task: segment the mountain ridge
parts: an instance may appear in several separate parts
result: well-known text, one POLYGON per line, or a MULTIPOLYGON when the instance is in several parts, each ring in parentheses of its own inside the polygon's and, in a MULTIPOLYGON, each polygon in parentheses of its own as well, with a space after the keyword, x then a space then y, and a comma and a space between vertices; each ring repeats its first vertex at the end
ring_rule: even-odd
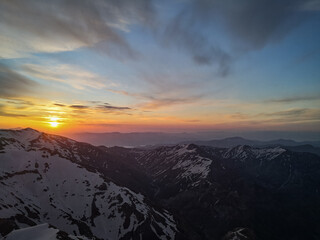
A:
POLYGON ((315 154, 290 150, 286 147, 276 146, 257 146, 239 145, 228 148, 207 146, 190 143, 148 148, 98 147, 66 138, 29 129, 9 131, 0 130, 0 235, 5 236, 14 230, 46 223, 71 236, 82 236, 99 239, 178 239, 202 240, 217 239, 231 240, 237 237, 251 240, 258 239, 311 239, 315 236, 320 236, 319 204, 320 200, 320 158, 315 154), (305 219, 303 223, 298 219, 305 219))
MULTIPOLYGON (((91 149, 95 150, 94 155, 104 152, 93 146, 76 142, 59 136, 45 134, 31 129, 13 131, 0 131, 0 159, 1 181, 0 214, 1 222, 6 222, 14 228, 22 228, 26 224, 30 226, 47 222, 69 234, 83 235, 89 238, 104 239, 121 239, 136 238, 143 232, 143 239, 170 237, 179 234, 173 217, 165 210, 152 206, 141 193, 136 193, 127 188, 116 184, 92 167, 84 164, 86 160, 95 159, 84 154, 81 148, 85 147, 86 152, 91 149)), ((8 233, 4 228, 1 235, 8 233)))

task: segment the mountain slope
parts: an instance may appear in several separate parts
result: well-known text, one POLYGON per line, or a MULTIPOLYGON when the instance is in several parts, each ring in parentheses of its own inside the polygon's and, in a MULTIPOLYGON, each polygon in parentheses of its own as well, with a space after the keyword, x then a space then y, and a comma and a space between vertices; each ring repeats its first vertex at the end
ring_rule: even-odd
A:
MULTIPOLYGON (((2 235, 8 234, 11 230, 44 223, 48 223, 69 234, 85 236, 89 238, 104 239, 174 239, 178 232, 175 220, 167 211, 152 207, 142 194, 136 193, 127 188, 116 184, 94 168, 92 163, 101 159, 104 153, 91 145, 78 143, 74 141, 60 137, 41 133, 31 129, 16 131, 0 131, 0 223, 2 235)), ((109 160, 104 161, 105 168, 109 168, 109 160)))
POLYGON ((186 239, 199 240, 220 239, 229 240, 233 239, 262 240, 277 239, 285 240, 320 239, 320 158, 316 155, 304 152, 304 148, 274 146, 264 147, 255 147, 244 145, 227 148, 221 148, 191 144, 182 144, 174 146, 165 146, 154 149, 130 149, 118 147, 98 147, 57 136, 46 134, 30 129, 17 131, 0 131, 0 235, 8 237, 31 234, 37 237, 43 232, 47 237, 67 239, 83 237, 101 239, 186 239))
POLYGON ((202 239, 221 239, 224 235, 226 240, 238 235, 239 228, 248 234, 246 239, 255 239, 251 236, 256 235, 257 239, 320 239, 320 216, 320 158, 314 154, 293 152, 281 147, 274 147, 258 148, 247 146, 238 146, 231 148, 219 148, 187 144, 170 147, 161 147, 157 149, 147 151, 138 158, 138 162, 143 166, 153 179, 153 183, 157 186, 154 197, 161 205, 185 220, 187 225, 202 235, 202 239))
POLYGON ((4 239, 5 240, 31 240, 29 239, 36 240, 57 240, 61 239, 70 240, 88 240, 88 238, 78 236, 70 235, 53 227, 46 223, 42 224, 36 226, 28 227, 12 231, 12 232, 7 235, 4 239))
MULTIPOLYGON (((311 141, 297 142, 292 140, 286 139, 279 139, 275 140, 267 141, 252 140, 240 137, 231 137, 229 138, 219 139, 207 141, 186 141, 181 143, 184 144, 188 144, 192 143, 197 145, 210 146, 215 147, 228 148, 235 147, 239 145, 247 145, 257 147, 269 147, 278 146, 287 147, 294 151, 296 150, 295 147, 307 145, 313 147, 319 151, 318 146, 319 148, 320 144, 319 141, 311 141)), ((307 147, 305 152, 309 152, 307 147)))

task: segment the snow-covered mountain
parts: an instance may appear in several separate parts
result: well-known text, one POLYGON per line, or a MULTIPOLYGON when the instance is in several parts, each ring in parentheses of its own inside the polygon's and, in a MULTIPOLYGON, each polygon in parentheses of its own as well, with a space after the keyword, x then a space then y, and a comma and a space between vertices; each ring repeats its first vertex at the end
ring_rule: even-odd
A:
POLYGON ((42 224, 41 224, 30 227, 23 228, 15 230, 14 230, 4 237, 4 240, 45 240, 49 239, 50 240, 59 240, 63 239, 70 240, 89 240, 88 238, 81 236, 76 236, 68 234, 67 233, 56 228, 46 223, 42 224))
POLYGON ((200 232, 202 239, 235 239, 320 239, 320 233, 320 164, 320 157, 311 153, 295 152, 279 147, 254 147, 242 145, 230 148, 218 148, 207 146, 200 146, 192 144, 184 144, 167 147, 160 147, 154 150, 147 150, 136 159, 152 177, 155 187, 154 198, 164 207, 172 211, 185 220, 187 225, 196 232, 200 232))
POLYGON ((178 231, 174 217, 167 211, 151 206, 143 195, 135 192, 126 187, 119 186, 93 167, 92 163, 105 158, 101 164, 107 169, 109 165, 108 155, 93 146, 57 136, 45 134, 31 129, 10 131, 0 130, 0 223, 1 235, 4 236, 12 230, 47 223, 69 234, 91 238, 104 239, 174 239, 178 231))
MULTIPOLYGON (((221 159, 231 160, 235 163, 238 161, 243 161, 253 160, 256 162, 269 161, 288 151, 280 147, 266 148, 255 148, 243 145, 231 148, 215 148, 202 146, 198 146, 194 144, 182 144, 171 147, 160 147, 154 150, 146 151, 137 158, 138 162, 147 169, 147 172, 151 173, 152 178, 159 182, 168 182, 187 187, 197 187, 202 183, 210 183, 213 167, 221 159)), ((225 161, 222 161, 219 167, 213 169, 224 168, 225 161)))
POLYGON ((293 147, 305 145, 310 145, 314 147, 318 147, 320 146, 320 142, 318 141, 306 141, 298 142, 293 140, 287 139, 278 139, 266 141, 252 140, 240 137, 230 137, 228 138, 211 140, 209 141, 198 141, 200 140, 193 141, 188 140, 190 141, 181 142, 185 144, 189 143, 193 143, 199 145, 217 147, 221 147, 226 148, 235 147, 239 145, 258 146, 262 147, 273 146, 280 146, 293 147))
POLYGON ((257 147, 242 145, 226 148, 185 144, 147 149, 95 146, 58 136, 42 133, 32 129, 0 130, 0 234, 7 239, 106 239, 110 240, 127 239, 207 240, 212 239, 232 239, 261 240, 278 239, 285 240, 320 239, 320 157, 314 154, 281 146, 257 147))
POLYGON ((187 144, 183 145, 177 145, 173 147, 160 147, 154 150, 147 151, 140 155, 140 157, 136 160, 143 166, 144 166, 156 181, 170 182, 176 184, 181 184, 185 182, 189 182, 193 186, 197 186, 203 181, 204 181, 210 172, 210 167, 212 163, 212 159, 207 158, 205 155, 199 154, 198 150, 199 148, 198 146, 191 144, 187 144))

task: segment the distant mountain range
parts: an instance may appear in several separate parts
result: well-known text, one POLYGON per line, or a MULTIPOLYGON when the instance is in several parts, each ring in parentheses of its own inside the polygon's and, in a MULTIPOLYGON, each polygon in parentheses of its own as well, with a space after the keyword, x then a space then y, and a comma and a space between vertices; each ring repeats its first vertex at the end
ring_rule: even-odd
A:
POLYGON ((281 139, 269 141, 265 141, 251 140, 239 137, 234 137, 228 138, 218 140, 202 141, 189 141, 181 142, 186 144, 189 143, 193 143, 198 145, 227 148, 234 147, 241 145, 246 145, 256 147, 273 147, 280 146, 289 150, 297 152, 307 152, 316 154, 320 156, 320 141, 309 141, 299 142, 291 140, 285 139, 281 139))
POLYGON ((116 132, 94 133, 87 132, 70 134, 69 137, 78 141, 85 142, 98 146, 103 145, 109 147, 115 146, 130 147, 134 147, 175 144, 186 142, 191 142, 225 140, 230 139, 231 142, 242 144, 251 145, 252 141, 256 144, 260 144, 267 140, 267 144, 274 142, 278 144, 289 146, 296 145, 302 145, 309 144, 315 147, 320 147, 320 132, 307 133, 291 132, 258 131, 256 132, 236 132, 212 131, 204 132, 186 132, 178 133, 156 132, 140 132, 124 133, 116 132), (303 141, 306 139, 313 139, 313 141, 303 141), (233 136, 240 136, 242 139, 233 136), (286 139, 293 139, 297 141, 288 140, 286 139), (250 139, 257 139, 255 140, 248 140, 250 139), (248 142, 246 144, 244 140, 248 142))
POLYGON ((150 132, 139 132, 127 133, 111 132, 109 133, 78 133, 71 136, 78 141, 87 142, 97 146, 102 145, 110 147, 111 146, 134 147, 138 147, 151 145, 164 144, 176 144, 183 141, 194 140, 200 139, 197 134, 187 133, 172 133, 150 132))
MULTIPOLYGON (((245 145, 258 147, 277 146, 281 146, 294 151, 316 153, 314 154, 320 155, 320 141, 302 141, 300 142, 288 139, 279 139, 267 141, 252 140, 240 137, 234 137, 210 140, 198 140, 204 135, 193 133, 142 133, 121 133, 116 132, 112 133, 83 133, 75 134, 74 137, 77 141, 87 142, 97 146, 101 145, 109 147, 115 146, 128 147, 151 147, 155 148, 164 145, 187 144, 193 143, 199 145, 228 148, 240 145, 245 145)), ((210 135, 206 135, 207 139, 210 135)))
POLYGON ((54 135, 47 134, 30 129, 0 131, 0 238, 25 240, 34 239, 51 240, 56 239, 151 240, 212 240, 267 240, 274 239, 289 240, 320 239, 320 157, 315 154, 303 151, 305 147, 310 145, 295 146, 293 141, 282 140, 277 142, 258 142, 260 146, 248 146, 249 140, 238 138, 223 139, 209 144, 231 144, 227 147, 206 146, 206 142, 200 145, 188 143, 150 148, 132 148, 97 146, 54 135), (279 142, 284 143, 289 146, 280 146, 279 142))
POLYGON ((196 141, 192 140, 183 142, 181 143, 192 143, 200 145, 219 147, 234 147, 238 145, 260 146, 287 146, 291 147, 293 146, 310 145, 314 147, 320 147, 320 141, 308 141, 298 142, 293 140, 287 139, 278 139, 269 141, 265 141, 251 140, 240 137, 229 137, 231 138, 217 139, 219 140, 201 141, 196 141))

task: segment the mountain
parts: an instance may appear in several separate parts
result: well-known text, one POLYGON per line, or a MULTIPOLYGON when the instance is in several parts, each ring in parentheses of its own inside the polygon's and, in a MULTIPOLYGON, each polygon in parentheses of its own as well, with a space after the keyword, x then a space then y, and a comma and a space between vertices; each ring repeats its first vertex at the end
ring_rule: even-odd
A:
POLYGON ((4 239, 5 240, 31 240, 29 239, 36 240, 43 240, 47 239, 54 240, 64 239, 69 240, 88 240, 88 238, 79 236, 70 235, 65 232, 61 231, 50 225, 46 223, 38 225, 37 225, 16 230, 14 230, 7 235, 4 239))
POLYGON ((61 137, 42 133, 32 129, 11 131, 0 130, 0 234, 4 236, 13 230, 46 223, 68 234, 98 239, 171 239, 178 238, 179 232, 175 219, 169 212, 150 203, 145 196, 128 188, 123 186, 129 182, 133 181, 141 175, 130 177, 136 171, 123 162, 115 163, 107 153, 96 147, 61 137), (116 174, 108 176, 114 170, 116 174), (115 183, 120 182, 122 186, 115 183))
POLYGON ((257 147, 273 147, 280 146, 292 150, 290 151, 304 152, 302 151, 316 154, 320 156, 320 142, 314 141, 309 141, 299 142, 287 139, 281 139, 266 141, 251 140, 240 137, 230 137, 232 138, 227 138, 215 140, 205 141, 185 141, 180 144, 195 143, 193 144, 208 146, 226 148, 235 147, 239 145, 247 145, 257 147))
POLYGON ((218 139, 207 141, 185 141, 180 143, 182 144, 193 143, 199 145, 211 146, 216 147, 222 147, 226 148, 233 147, 240 145, 259 146, 292 146, 290 147, 305 145, 311 145, 315 147, 320 147, 320 142, 316 141, 308 141, 298 142, 293 140, 287 139, 280 139, 267 141, 251 140, 245 138, 239 137, 229 137, 231 138, 218 139))
MULTIPOLYGON (((288 139, 279 139, 266 141, 264 140, 251 140, 240 137, 233 137, 223 138, 223 136, 230 136, 231 133, 223 132, 212 132, 177 133, 153 132, 143 132, 121 133, 117 132, 97 133, 75 133, 70 136, 78 141, 87 142, 96 146, 103 145, 109 147, 115 146, 128 147, 137 147, 163 145, 172 145, 188 143, 194 143, 198 145, 205 145, 217 147, 234 147, 238 145, 263 146, 280 145, 284 146, 311 145, 315 147, 320 147, 320 141, 308 141, 298 142, 288 139)), ((262 132, 256 136, 260 138, 265 134, 270 135, 268 132, 262 132)), ((248 133, 242 131, 241 136, 246 136, 248 133)), ((252 136, 249 134, 249 138, 254 138, 255 135, 252 136)), ((292 136, 298 138, 299 134, 297 134, 292 136)), ((275 137, 281 133, 274 133, 275 137)))
POLYGON ((295 152, 279 147, 253 147, 244 145, 228 148, 218 148, 206 146, 198 146, 194 144, 185 144, 183 145, 160 147, 154 150, 147 151, 138 158, 138 162, 144 167, 146 172, 150 174, 157 188, 153 197, 165 208, 185 220, 187 225, 201 235, 203 239, 320 239, 320 195, 319 191, 320 181, 320 158, 314 154, 295 152))
MULTIPOLYGON (((215 147, 187 143, 153 148, 131 148, 96 146, 62 137, 43 133, 32 129, 0 130, 0 235, 6 239, 104 239, 109 240, 126 239, 209 240, 213 239, 224 240, 244 239, 249 240, 285 240, 320 239, 320 157, 315 154, 307 152, 316 148, 309 145, 299 146, 263 145, 257 146, 241 145, 226 147, 215 147)), ((228 143, 243 141, 238 138, 232 138, 228 143)))
POLYGON ((195 140, 200 138, 197 134, 187 133, 172 133, 150 132, 139 132, 127 133, 111 132, 109 133, 81 133, 73 134, 72 137, 80 141, 88 142, 94 145, 114 146, 131 147, 136 147, 149 145, 166 144, 176 144, 183 141, 190 140, 195 140))
POLYGON ((296 152, 306 152, 315 154, 319 156, 320 156, 320 149, 319 147, 315 147, 309 144, 304 144, 306 145, 290 146, 285 146, 286 149, 296 152))

